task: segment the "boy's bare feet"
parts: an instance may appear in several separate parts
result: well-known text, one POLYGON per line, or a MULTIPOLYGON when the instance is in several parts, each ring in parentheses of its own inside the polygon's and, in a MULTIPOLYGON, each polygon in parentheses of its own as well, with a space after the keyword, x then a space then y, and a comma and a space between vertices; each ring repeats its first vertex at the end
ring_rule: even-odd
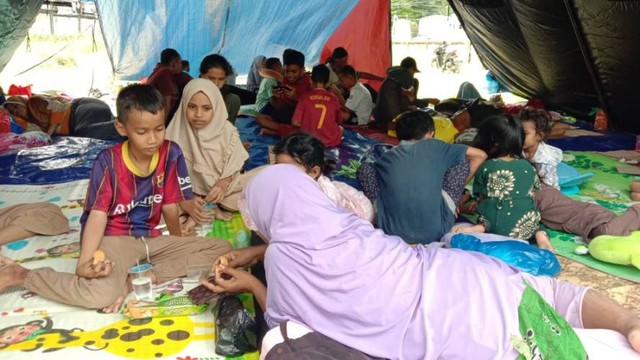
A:
MULTIPOLYGON (((110 305, 101 309, 105 313, 118 313, 122 307, 124 300, 127 296, 127 295, 133 291, 132 282, 132 277, 130 274, 127 278, 125 287, 122 294, 110 305)), ((152 270, 150 275, 152 282, 154 286, 158 284, 158 278, 156 273, 152 270)))
POLYGON ((188 216, 186 221, 184 221, 181 225, 181 232, 183 236, 189 236, 195 234, 195 230, 194 229, 197 224, 195 220, 192 217, 188 216))
POLYGON ((118 313, 120 310, 123 304, 125 296, 124 295, 120 295, 112 304, 106 307, 101 309, 103 313, 118 313))
POLYGON ((18 286, 23 284, 29 271, 12 260, 6 257, 0 256, 0 292, 2 292, 9 288, 14 286, 18 286))

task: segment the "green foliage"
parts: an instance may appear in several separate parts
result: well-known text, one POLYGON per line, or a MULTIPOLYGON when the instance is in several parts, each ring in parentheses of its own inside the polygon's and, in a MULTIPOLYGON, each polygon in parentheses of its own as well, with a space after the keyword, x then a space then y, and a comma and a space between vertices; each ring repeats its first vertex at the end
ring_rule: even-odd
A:
POLYGON ((449 15, 451 12, 447 0, 391 0, 391 13, 399 18, 408 19, 413 21, 417 21, 422 17, 433 15, 449 15))
POLYGON ((391 0, 391 12, 392 16, 402 19, 409 19, 411 22, 412 35, 417 35, 418 23, 420 18, 431 15, 442 15, 449 16, 452 12, 446 0, 391 0))
POLYGON ((359 168, 360 168, 361 164, 361 162, 356 160, 350 159, 348 165, 343 165, 336 173, 336 175, 341 176, 348 177, 346 178, 356 179, 356 173, 359 168))

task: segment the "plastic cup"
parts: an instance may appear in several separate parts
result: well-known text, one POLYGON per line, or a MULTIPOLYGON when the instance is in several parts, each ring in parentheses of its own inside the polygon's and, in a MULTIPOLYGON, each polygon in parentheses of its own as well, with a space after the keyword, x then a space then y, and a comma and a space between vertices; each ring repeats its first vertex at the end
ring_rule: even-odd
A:
POLYGON ((212 223, 214 218, 215 218, 215 208, 218 206, 214 203, 205 203, 203 206, 204 212, 206 216, 210 216, 212 219, 209 223, 201 224, 197 226, 196 231, 199 236, 203 236, 206 237, 208 233, 212 231, 213 227, 212 223))
POLYGON ((152 270, 153 266, 147 263, 146 264, 142 264, 131 267, 128 271, 129 273, 134 294, 137 300, 146 300, 151 301, 153 300, 152 281, 152 270))
POLYGON ((205 214, 212 217, 215 216, 215 208, 218 206, 214 203, 205 203, 203 206, 205 214))
POLYGON ((183 282, 189 282, 198 283, 202 278, 207 279, 211 269, 211 265, 206 265, 203 264, 199 265, 186 265, 186 277, 183 282))

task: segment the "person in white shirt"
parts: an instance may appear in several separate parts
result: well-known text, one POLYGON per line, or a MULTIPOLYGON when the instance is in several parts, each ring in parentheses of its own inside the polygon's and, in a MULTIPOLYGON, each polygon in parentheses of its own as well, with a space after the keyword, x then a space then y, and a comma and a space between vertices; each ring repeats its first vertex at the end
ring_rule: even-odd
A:
POLYGON ((351 65, 345 65, 342 70, 339 77, 342 85, 349 93, 349 96, 344 104, 352 113, 352 121, 358 125, 366 125, 369 123, 374 104, 369 90, 356 78, 356 71, 351 65))

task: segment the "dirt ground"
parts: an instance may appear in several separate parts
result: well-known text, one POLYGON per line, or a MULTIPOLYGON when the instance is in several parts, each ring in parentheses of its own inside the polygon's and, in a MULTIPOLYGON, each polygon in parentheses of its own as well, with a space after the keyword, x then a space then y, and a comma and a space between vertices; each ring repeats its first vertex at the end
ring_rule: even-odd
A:
POLYGON ((54 18, 54 27, 55 35, 50 35, 50 27, 49 16, 40 14, 29 32, 29 38, 24 41, 17 50, 11 60, 0 74, 0 84, 6 91, 11 84, 24 85, 32 84, 34 92, 60 91, 74 97, 88 96, 92 88, 96 88, 105 93, 112 92, 112 76, 111 66, 97 21, 83 19, 80 25, 82 31, 78 34, 78 20, 68 18, 54 18))

